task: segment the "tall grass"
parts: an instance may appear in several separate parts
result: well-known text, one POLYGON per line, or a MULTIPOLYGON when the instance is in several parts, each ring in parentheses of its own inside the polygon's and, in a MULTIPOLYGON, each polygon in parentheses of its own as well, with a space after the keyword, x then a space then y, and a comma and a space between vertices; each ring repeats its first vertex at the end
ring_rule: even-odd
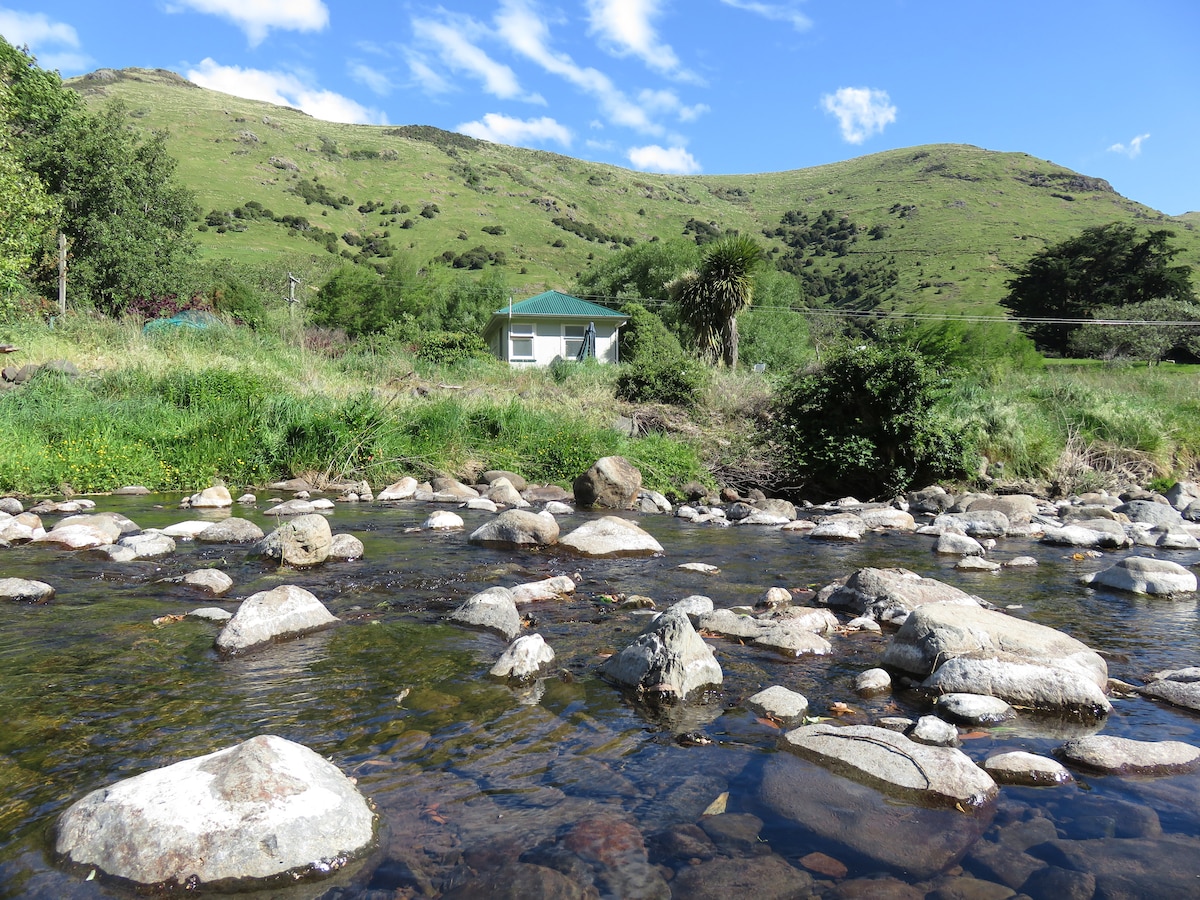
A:
POLYGON ((424 477, 443 473, 469 479, 492 467, 516 470, 532 481, 567 484, 600 456, 621 453, 644 465, 647 484, 663 491, 704 474, 697 451, 676 439, 626 437, 609 428, 612 419, 591 403, 611 377, 584 366, 556 380, 547 372, 512 373, 489 366, 477 371, 427 371, 428 379, 417 374, 412 359, 394 350, 357 351, 350 359, 329 359, 241 329, 148 336, 128 325, 101 320, 73 321, 50 330, 35 327, 20 336, 25 356, 35 363, 66 355, 91 369, 80 379, 41 371, 28 384, 0 393, 0 430, 7 436, 0 457, 0 492, 56 492, 64 482, 80 492, 97 492, 135 483, 162 490, 193 490, 220 478, 230 485, 260 485, 298 473, 320 480, 363 479, 382 485, 409 473, 424 477))

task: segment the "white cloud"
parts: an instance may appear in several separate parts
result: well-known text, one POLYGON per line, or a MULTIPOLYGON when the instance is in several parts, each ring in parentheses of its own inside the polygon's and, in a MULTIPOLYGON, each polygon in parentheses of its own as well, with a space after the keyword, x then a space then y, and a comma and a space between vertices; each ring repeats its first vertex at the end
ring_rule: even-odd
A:
POLYGON ((363 84, 379 96, 387 95, 393 87, 391 81, 387 75, 362 63, 352 63, 349 68, 349 72, 352 78, 363 84))
POLYGON ((653 70, 682 77, 692 77, 682 70, 680 60, 671 46, 661 41, 652 23, 660 10, 660 0, 587 0, 590 25, 590 33, 599 35, 604 43, 619 56, 634 55, 653 70))
POLYGON ((701 172, 701 166, 691 153, 681 147, 664 148, 657 145, 630 148, 626 156, 636 169, 666 174, 695 174, 701 172))
POLYGON ((653 90, 647 89, 640 92, 638 96, 638 101, 644 109, 650 112, 673 114, 681 121, 688 122, 693 121, 711 109, 704 103, 688 106, 683 104, 675 92, 668 90, 653 90))
POLYGON ((28 13, 0 8, 0 34, 11 44, 16 47, 28 46, 37 57, 39 65, 43 68, 69 72, 82 71, 93 62, 89 56, 79 51, 80 41, 75 28, 69 24, 52 20, 43 13, 28 13))
POLYGON ((555 142, 565 147, 570 147, 572 136, 570 130, 550 117, 523 120, 494 113, 485 114, 482 121, 474 121, 460 124, 455 130, 473 137, 497 143, 524 146, 549 142, 555 142))
POLYGON ((1128 146, 1119 142, 1112 145, 1108 148, 1108 152, 1113 152, 1120 153, 1127 156, 1131 159, 1138 157, 1141 152, 1143 143, 1152 136, 1148 133, 1144 133, 1136 136, 1130 140, 1128 146))
POLYGON ((621 92, 607 75, 593 68, 579 66, 566 54, 550 50, 549 26, 536 14, 525 0, 503 0, 495 19, 499 35, 513 50, 533 61, 552 74, 559 76, 594 98, 598 103, 610 122, 648 134, 661 135, 663 128, 653 121, 646 110, 621 92))
POLYGON ((821 101, 823 109, 837 117, 843 140, 858 145, 871 136, 882 132, 885 127, 896 120, 897 110, 891 103, 887 92, 875 89, 842 87, 833 94, 823 95, 821 101))
POLYGON ((462 72, 479 79, 488 93, 503 99, 521 98, 535 102, 544 102, 539 95, 525 95, 513 70, 508 66, 493 59, 471 39, 481 37, 482 27, 468 17, 457 17, 444 21, 425 19, 414 19, 412 25, 418 40, 433 47, 443 63, 453 71, 462 72))
POLYGON ((199 66, 186 72, 186 78, 204 87, 241 97, 297 108, 314 117, 326 121, 356 124, 387 124, 384 114, 377 110, 368 108, 345 96, 315 87, 299 76, 289 73, 220 65, 211 58, 205 58, 199 66))
POLYGON ((426 93, 433 94, 445 93, 452 90, 453 86, 427 63, 419 54, 410 52, 406 55, 410 71, 414 79, 426 93))
POLYGON ((754 13, 773 21, 781 21, 791 24, 797 31, 805 31, 812 27, 812 20, 798 10, 794 4, 783 4, 760 2, 756 0, 721 0, 725 5, 738 9, 754 13))
MULTIPOLYGON (((260 44, 272 29, 299 31, 321 31, 329 24, 329 12, 322 0, 173 0, 178 4, 198 12, 229 19, 246 34, 252 47, 260 44)), ((167 11, 180 11, 180 7, 170 4, 167 11)))

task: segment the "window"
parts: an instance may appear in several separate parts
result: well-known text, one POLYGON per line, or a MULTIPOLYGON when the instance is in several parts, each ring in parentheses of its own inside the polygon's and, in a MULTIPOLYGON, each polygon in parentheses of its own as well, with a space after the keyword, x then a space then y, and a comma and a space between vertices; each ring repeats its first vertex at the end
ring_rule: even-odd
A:
POLYGON ((525 360, 532 360, 534 356, 534 327, 532 323, 512 323, 509 330, 510 346, 509 359, 514 361, 525 360))
POLYGON ((584 339, 585 330, 585 326, 564 325, 564 343, 565 349, 564 358, 569 359, 577 359, 582 348, 584 339))

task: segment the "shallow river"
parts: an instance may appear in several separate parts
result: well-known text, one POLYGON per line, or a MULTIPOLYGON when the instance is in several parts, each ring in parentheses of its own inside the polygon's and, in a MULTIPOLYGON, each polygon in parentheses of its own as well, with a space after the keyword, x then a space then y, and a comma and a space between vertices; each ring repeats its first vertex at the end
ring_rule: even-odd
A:
MULTIPOLYGON (((688 594, 706 593, 719 607, 755 603, 769 586, 818 587, 864 566, 901 565, 1075 636, 1107 656, 1111 676, 1139 684, 1151 671, 1200 664, 1197 601, 1138 598, 1083 588, 1077 579, 1120 558, 1075 560, 1068 551, 1019 540, 1000 541, 992 560, 1033 554, 1041 565, 995 575, 961 573, 932 553, 930 537, 873 533, 858 544, 825 544, 762 527, 710 528, 659 515, 637 519, 667 550, 661 559, 584 561, 553 550, 513 553, 468 546, 465 533, 410 533, 432 506, 338 505, 330 524, 363 540, 365 559, 304 572, 282 571, 248 556, 245 547, 182 542, 167 560, 118 564, 42 547, 0 549, 0 576, 45 580, 58 590, 48 605, 0 604, 0 897, 124 897, 118 887, 57 869, 50 854, 57 815, 86 792, 126 777, 269 732, 300 742, 336 762, 378 806, 383 822, 379 852, 333 881, 272 893, 281 897, 516 896, 509 874, 517 859, 559 871, 600 897, 662 896, 665 884, 682 897, 685 872, 715 854, 759 884, 764 857, 780 859, 812 876, 805 896, 916 896, 965 881, 882 867, 850 848, 779 820, 758 799, 765 769, 776 754, 780 730, 744 708, 743 699, 774 683, 806 694, 812 715, 828 716, 836 701, 852 708, 842 721, 867 723, 882 715, 922 715, 919 697, 900 694, 863 701, 851 689, 856 673, 877 665, 888 635, 833 635, 833 656, 790 660, 730 640, 710 639, 726 676, 720 691, 673 709, 643 707, 595 676, 598 662, 633 639, 646 617, 611 603, 616 594, 649 595, 661 608, 688 594), (193 619, 155 627, 151 620, 201 605, 233 607, 160 580, 213 565, 233 576, 235 599, 288 582, 314 592, 344 622, 330 631, 238 658, 221 659, 212 650, 217 626, 193 619), (552 671, 535 685, 516 689, 486 676, 505 644, 497 637, 445 624, 447 614, 478 589, 576 573, 581 584, 574 598, 523 607, 557 655, 552 671), (706 810, 725 796, 727 836, 686 844, 706 810), (578 824, 586 819, 601 823, 591 851, 581 851, 578 824), (709 577, 676 568, 683 562, 716 563, 722 573, 709 577)), ((1012 824, 1047 818, 1060 839, 1200 834, 1200 775, 1130 780, 1079 774, 1073 786, 1004 789, 978 843, 961 863, 967 872, 997 881, 988 852, 1012 824)), ((1200 716, 1139 698, 1116 700, 1103 732, 1119 736, 1200 743, 1200 716)), ((1079 726, 1026 718, 964 739, 963 750, 975 760, 1016 748, 1048 755, 1079 726)), ((98 498, 97 511, 122 512, 144 528, 221 515, 175 509, 176 497, 98 498)), ((1191 566, 1200 553, 1143 551, 1191 566)), ((269 531, 276 523, 253 510, 237 512, 269 531)), ((463 510, 468 533, 487 516, 463 510)))

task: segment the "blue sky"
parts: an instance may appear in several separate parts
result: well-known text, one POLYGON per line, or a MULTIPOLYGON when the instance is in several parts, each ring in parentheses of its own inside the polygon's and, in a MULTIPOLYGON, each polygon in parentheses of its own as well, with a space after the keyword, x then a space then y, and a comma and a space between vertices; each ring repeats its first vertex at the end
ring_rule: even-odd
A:
POLYGON ((945 142, 1027 153, 1111 182, 1120 193, 1171 215, 1200 209, 1200 3, 1195 0, 1058 0, 987 2, 932 0, 446 0, 440 3, 316 0, 42 0, 0 0, 0 33, 67 77, 102 67, 166 67, 214 90, 296 106, 319 118, 374 124, 424 124, 633 169, 686 174, 725 174, 776 171, 820 165, 893 148, 945 142))

